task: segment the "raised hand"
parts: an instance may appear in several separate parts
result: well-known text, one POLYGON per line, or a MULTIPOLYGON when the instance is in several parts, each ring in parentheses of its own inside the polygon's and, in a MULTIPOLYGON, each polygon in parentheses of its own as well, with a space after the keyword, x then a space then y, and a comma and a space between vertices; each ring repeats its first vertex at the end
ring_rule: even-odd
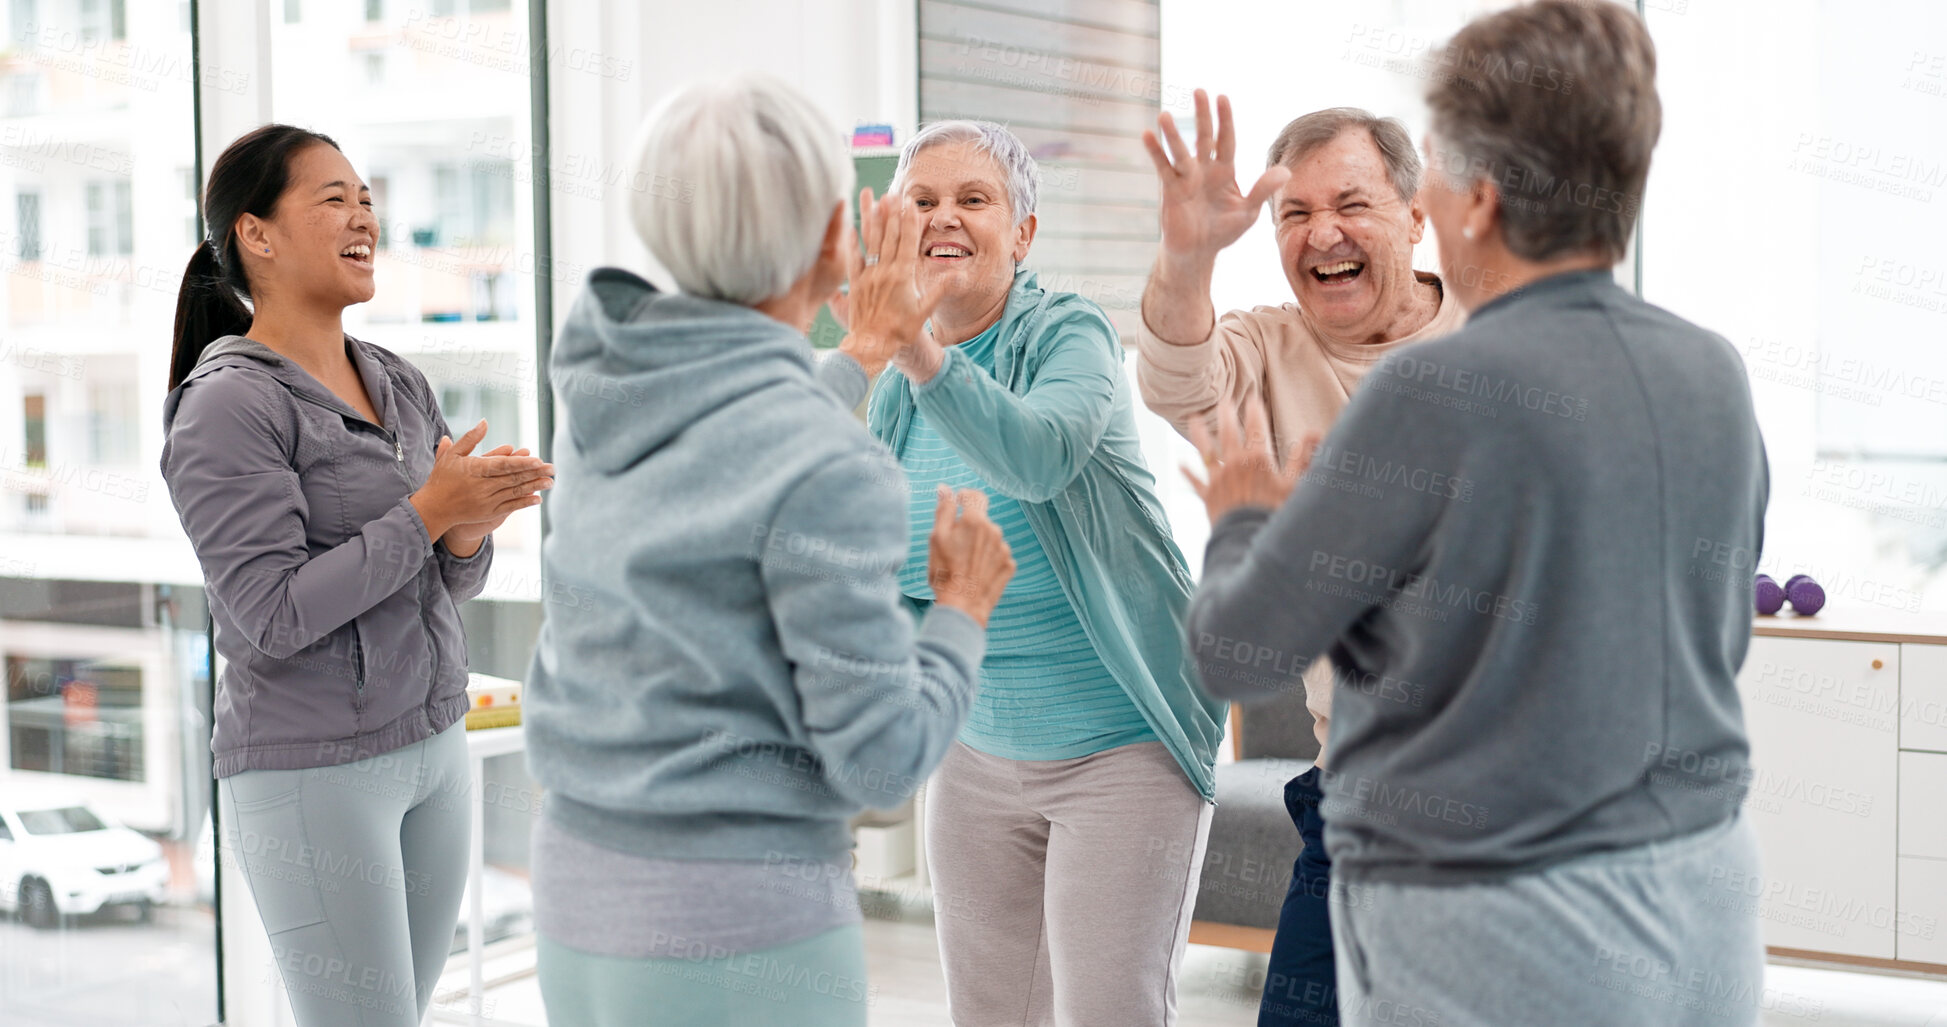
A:
POLYGON ((1201 478, 1188 465, 1182 470, 1203 502, 1213 526, 1229 511, 1242 507, 1275 508, 1282 504, 1310 463, 1322 436, 1310 432, 1294 446, 1281 468, 1274 461, 1266 412, 1260 400, 1247 404, 1241 425, 1237 409, 1224 404, 1216 413, 1218 436, 1213 444, 1209 430, 1200 420, 1190 423, 1189 436, 1202 457, 1205 472, 1201 478))
POLYGON ((992 611, 1017 567, 1001 530, 987 515, 988 496, 979 490, 963 489, 956 493, 943 484, 939 486, 935 524, 929 540, 928 580, 937 603, 963 610, 985 628, 992 611))
POLYGON ((1158 116, 1158 132, 1145 131, 1142 141, 1155 166, 1161 186, 1159 212, 1165 256, 1198 261, 1213 261, 1217 253, 1241 237, 1257 218, 1260 208, 1289 178, 1290 170, 1281 166, 1265 170, 1247 195, 1238 188, 1234 163, 1236 144, 1229 98, 1219 95, 1216 105, 1216 125, 1213 133, 1208 94, 1200 89, 1194 92, 1196 130, 1194 151, 1184 143, 1170 114, 1158 116))
POLYGON ((922 297, 917 291, 916 276, 924 212, 906 206, 896 195, 875 200, 869 188, 861 191, 859 204, 864 255, 851 254, 849 294, 843 304, 849 332, 838 348, 857 359, 869 375, 876 375, 889 361, 914 344, 945 291, 944 282, 922 297))

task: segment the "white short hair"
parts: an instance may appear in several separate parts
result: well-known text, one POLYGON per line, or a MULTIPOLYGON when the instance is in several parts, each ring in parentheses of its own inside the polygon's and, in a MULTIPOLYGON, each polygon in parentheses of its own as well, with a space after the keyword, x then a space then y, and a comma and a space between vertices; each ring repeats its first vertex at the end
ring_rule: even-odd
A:
POLYGON ((892 191, 896 193, 903 188, 906 173, 917 154, 927 148, 942 144, 968 142, 994 159, 1004 177, 1014 224, 1018 226, 1037 210, 1040 173, 1038 166, 1025 144, 1007 128, 993 122, 965 120, 948 120, 929 124, 919 131, 903 148, 894 174, 892 191))
POLYGON ((629 211, 637 233, 653 257, 666 268, 681 292, 750 306, 783 293, 814 266, 833 211, 851 191, 856 176, 843 138, 810 99, 777 78, 755 73, 689 85, 658 103, 645 120, 636 152, 629 211))

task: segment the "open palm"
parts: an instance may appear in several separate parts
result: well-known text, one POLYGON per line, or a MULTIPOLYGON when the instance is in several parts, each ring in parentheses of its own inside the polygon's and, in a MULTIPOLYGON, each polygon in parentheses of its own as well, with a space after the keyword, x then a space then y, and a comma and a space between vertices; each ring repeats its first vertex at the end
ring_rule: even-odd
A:
POLYGON ((1265 170, 1247 195, 1238 188, 1235 170, 1235 133, 1228 97, 1218 96, 1214 133, 1208 96, 1201 88, 1194 93, 1196 128, 1194 152, 1183 140, 1169 114, 1158 115, 1158 131, 1145 131, 1142 140, 1155 166, 1161 186, 1160 218, 1164 250, 1175 254, 1210 257, 1240 238, 1255 221, 1262 206, 1291 175, 1284 166, 1265 170))

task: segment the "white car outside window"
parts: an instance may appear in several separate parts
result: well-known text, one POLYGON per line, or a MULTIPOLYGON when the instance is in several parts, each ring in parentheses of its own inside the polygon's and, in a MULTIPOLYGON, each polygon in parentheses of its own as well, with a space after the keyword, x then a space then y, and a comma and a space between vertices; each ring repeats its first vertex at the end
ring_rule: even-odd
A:
POLYGON ((55 927, 61 917, 90 914, 109 906, 136 905, 146 917, 156 904, 166 900, 170 871, 161 847, 154 841, 113 822, 81 803, 37 802, 31 805, 0 804, 0 908, 13 909, 33 927, 55 927))

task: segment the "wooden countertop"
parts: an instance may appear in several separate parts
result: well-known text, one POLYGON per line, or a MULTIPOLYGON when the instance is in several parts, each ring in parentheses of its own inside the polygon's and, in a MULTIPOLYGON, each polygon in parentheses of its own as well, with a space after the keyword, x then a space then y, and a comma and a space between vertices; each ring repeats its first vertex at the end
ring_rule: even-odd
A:
POLYGON ((1754 616, 1753 635, 1775 637, 1947 645, 1947 612, 1914 612, 1877 608, 1844 607, 1826 609, 1813 616, 1807 617, 1785 612, 1772 616, 1754 616))

